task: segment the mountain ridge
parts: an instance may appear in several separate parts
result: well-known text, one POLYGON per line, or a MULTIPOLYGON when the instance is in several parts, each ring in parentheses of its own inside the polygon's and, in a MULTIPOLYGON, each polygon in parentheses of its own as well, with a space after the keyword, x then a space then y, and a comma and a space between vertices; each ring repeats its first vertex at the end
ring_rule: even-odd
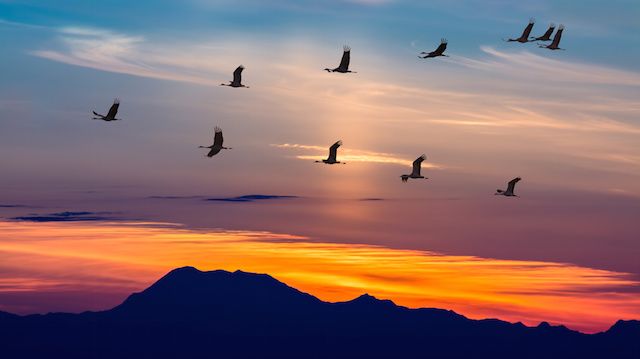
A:
POLYGON ((640 321, 617 321, 609 330, 595 334, 586 334, 543 322, 534 327, 494 319, 472 320, 450 310, 431 308, 410 309, 366 294, 345 302, 326 302, 287 285, 269 275, 239 271, 201 271, 193 267, 180 267, 169 272, 143 291, 131 295, 119 305, 106 311, 75 314, 61 313, 21 316, 0 312, 0 341, 5 338, 5 351, 21 358, 34 358, 50 355, 69 357, 144 357, 165 358, 181 356, 192 357, 304 357, 375 358, 431 356, 457 358, 471 355, 496 358, 537 357, 550 353, 569 358, 607 357, 612 358, 640 357, 640 321))

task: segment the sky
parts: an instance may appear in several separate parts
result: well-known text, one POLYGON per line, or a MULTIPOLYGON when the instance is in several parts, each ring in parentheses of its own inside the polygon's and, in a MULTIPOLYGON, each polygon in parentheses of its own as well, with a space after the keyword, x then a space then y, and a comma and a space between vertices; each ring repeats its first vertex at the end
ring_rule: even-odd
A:
POLYGON ((474 317, 497 317, 531 324, 544 320, 591 332, 605 329, 617 319, 640 318, 640 304, 631 298, 640 291, 640 224, 640 49, 640 3, 632 1, 530 1, 420 1, 384 0, 174 1, 0 1, 0 218, 0 309, 23 314, 56 310, 77 311, 107 309, 171 269, 169 264, 268 272, 326 300, 345 300, 367 291, 409 306, 437 306, 474 317), (189 260, 195 248, 175 245, 175 256, 159 265, 153 244, 146 243, 143 256, 123 259, 110 251, 96 253, 87 243, 115 242, 131 251, 139 247, 122 239, 119 232, 133 226, 139 239, 161 228, 178 241, 205 233, 212 238, 234 231, 284 236, 287 241, 259 241, 268 250, 296 253, 298 246, 313 246, 301 256, 316 266, 257 255, 251 245, 230 246, 235 252, 213 250, 189 260), (504 43, 503 38, 519 36, 530 18, 535 18, 534 35, 542 34, 550 22, 566 25, 560 52, 541 49, 535 44, 504 43), (455 285, 433 280, 431 256, 449 257, 455 285), (214 125, 222 128, 229 149, 210 159, 197 146, 211 144, 214 125), (315 163, 337 139, 344 141, 338 155, 347 165, 329 166, 315 163), (337 66, 344 44, 352 47, 351 74, 327 73, 321 69, 337 66), (105 113, 115 97, 120 99, 119 122, 90 121, 90 110, 105 113), (416 157, 425 153, 424 180, 399 181, 416 157), (502 198, 492 194, 516 176, 524 178, 516 187, 519 198, 502 198), (221 87, 238 65, 244 64, 243 81, 250 89, 221 87), (442 38, 448 39, 447 57, 421 61, 417 54, 435 49, 442 38), (393 287, 379 278, 391 275, 438 291, 393 287), (379 261, 389 253, 416 267, 381 268, 379 261), (486 277, 476 278, 460 265, 492 266, 486 277), (137 273, 125 284, 121 271, 99 272, 98 265, 137 273), (236 197, 256 194, 293 197, 238 201, 236 197), (348 255, 363 247, 376 249, 365 260, 348 255), (505 287, 482 289, 489 279, 500 278, 505 287), (239 253, 260 258, 256 263, 240 259, 239 253), (82 232, 82 241, 70 240, 82 232), (107 275, 113 281, 95 281, 107 275))

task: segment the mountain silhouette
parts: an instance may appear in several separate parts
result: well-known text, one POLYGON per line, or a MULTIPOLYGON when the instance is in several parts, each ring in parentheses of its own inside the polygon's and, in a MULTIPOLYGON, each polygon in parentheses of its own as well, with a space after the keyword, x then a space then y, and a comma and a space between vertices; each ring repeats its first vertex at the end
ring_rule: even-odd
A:
POLYGON ((640 321, 619 321, 605 332, 590 335, 542 322, 538 327, 528 327, 520 323, 513 324, 495 319, 471 320, 452 311, 437 309, 409 309, 366 294, 350 301, 329 303, 291 287, 267 275, 242 272, 213 271, 203 272, 189 266, 173 270, 142 292, 133 294, 121 304, 107 311, 76 314, 58 313, 22 316, 0 312, 0 352, 3 358, 314 358, 630 358, 640 358, 640 321))

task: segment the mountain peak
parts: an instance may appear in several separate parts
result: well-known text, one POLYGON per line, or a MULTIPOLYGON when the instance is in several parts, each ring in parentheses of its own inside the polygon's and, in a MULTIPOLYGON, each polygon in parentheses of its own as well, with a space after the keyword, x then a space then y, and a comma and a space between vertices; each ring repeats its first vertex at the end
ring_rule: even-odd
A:
POLYGON ((352 307, 357 307, 370 309, 391 308, 400 308, 390 300, 386 300, 379 299, 367 293, 365 293, 350 301, 335 303, 341 305, 346 305, 352 307))
POLYGON ((637 337, 640 336, 640 320, 619 320, 609 329, 604 333, 611 334, 618 334, 623 333, 628 334, 632 334, 637 337))
POLYGON ((216 315, 220 313, 227 315, 243 311, 259 312, 264 311, 283 311, 289 308, 303 308, 311 303, 320 302, 317 298, 294 289, 266 274, 249 273, 238 270, 231 272, 223 270, 201 271, 193 267, 188 266, 172 270, 148 288, 139 293, 134 293, 121 304, 113 310, 119 313, 134 313, 138 316, 153 317, 159 315, 174 317, 196 317, 202 315, 216 315))
POLYGON ((170 271, 167 275, 172 274, 192 273, 201 273, 202 271, 192 266, 186 266, 182 267, 176 268, 170 271))
POLYGON ((371 295, 367 293, 365 293, 356 298, 351 301, 356 302, 378 302, 382 300, 380 300, 374 296, 371 295))

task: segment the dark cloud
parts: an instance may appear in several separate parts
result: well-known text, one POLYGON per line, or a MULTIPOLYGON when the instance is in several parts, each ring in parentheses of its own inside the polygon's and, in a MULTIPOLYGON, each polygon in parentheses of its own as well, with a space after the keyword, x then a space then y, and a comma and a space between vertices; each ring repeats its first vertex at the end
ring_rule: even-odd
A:
POLYGON ((13 204, 0 204, 0 208, 24 208, 28 206, 23 205, 13 204))
POLYGON ((37 214, 32 214, 24 216, 14 217, 11 219, 15 220, 37 222, 61 222, 84 221, 92 221, 113 220, 117 218, 108 216, 112 212, 99 212, 77 211, 66 211, 64 212, 60 212, 41 215, 37 214))
POLYGON ((381 198, 363 198, 359 199, 359 201, 382 201, 385 199, 381 198))
POLYGON ((167 196, 161 195, 157 195, 159 196, 150 196, 146 198, 153 199, 189 199, 202 198, 205 197, 200 195, 184 196, 173 196, 169 195, 167 196))
POLYGON ((209 201, 213 201, 234 202, 251 202, 259 200, 280 199, 298 198, 297 196, 283 195, 263 195, 256 194, 252 195, 247 195, 235 197, 219 198, 208 198, 204 200, 209 201))

